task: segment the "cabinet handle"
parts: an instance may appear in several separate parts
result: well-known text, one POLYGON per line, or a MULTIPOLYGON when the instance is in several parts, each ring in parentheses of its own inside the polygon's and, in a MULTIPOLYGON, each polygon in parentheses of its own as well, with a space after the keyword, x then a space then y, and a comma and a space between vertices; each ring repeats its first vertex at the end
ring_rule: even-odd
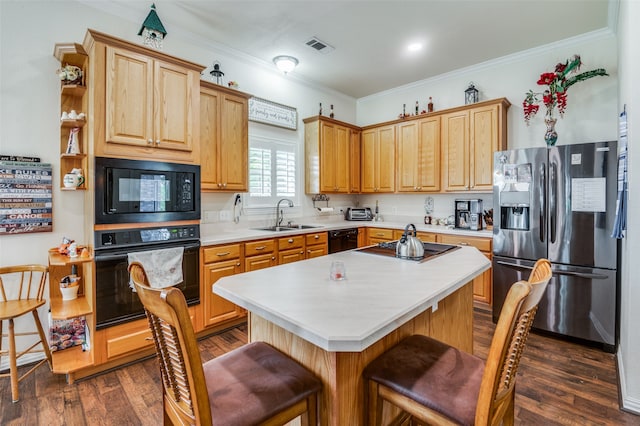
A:
POLYGON ((300 252, 301 255, 305 253, 304 252, 302 249, 300 252))
POLYGON ((275 256, 272 256, 271 260, 275 260, 276 259, 275 256))
POLYGON ((148 141, 148 144, 152 144, 151 145, 153 144, 153 140, 152 139, 148 139, 147 143, 148 141))
POLYGON ((376 233, 376 237, 377 236, 383 237, 385 235, 382 233, 376 233))
POLYGON ((155 145, 160 145, 160 141, 158 138, 155 143, 157 144, 155 145))
POLYGON ((216 254, 218 255, 216 256, 223 257, 221 256, 226 256, 230 254, 230 252, 221 252, 216 254))
POLYGON ((289 240, 288 238, 288 243, 293 243, 294 241, 294 240, 290 238, 289 240))
POLYGON ((267 247, 265 246, 258 246, 260 247, 255 247, 255 250, 263 250, 267 247))
POLYGON ((469 243, 465 242, 458 242, 458 245, 467 246, 469 246, 469 243))
POLYGON ((240 262, 239 262, 235 265, 239 267, 240 266, 241 266, 240 262))
POLYGON ((318 239, 321 237, 319 235, 315 235, 314 238, 314 239, 318 239))
POLYGON ((228 183, 223 183, 222 186, 224 188, 226 188, 227 184, 228 183))
POLYGON ((307 252, 310 253, 311 253, 311 249, 308 249, 307 252))

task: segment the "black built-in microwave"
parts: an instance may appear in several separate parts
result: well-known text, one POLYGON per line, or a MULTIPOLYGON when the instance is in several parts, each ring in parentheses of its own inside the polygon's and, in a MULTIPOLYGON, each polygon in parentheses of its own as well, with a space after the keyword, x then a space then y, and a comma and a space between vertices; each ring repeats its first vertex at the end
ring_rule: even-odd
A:
POLYGON ((155 222, 162 222, 184 220, 200 220, 200 166, 195 165, 149 161, 95 157, 95 224, 101 224, 155 222))

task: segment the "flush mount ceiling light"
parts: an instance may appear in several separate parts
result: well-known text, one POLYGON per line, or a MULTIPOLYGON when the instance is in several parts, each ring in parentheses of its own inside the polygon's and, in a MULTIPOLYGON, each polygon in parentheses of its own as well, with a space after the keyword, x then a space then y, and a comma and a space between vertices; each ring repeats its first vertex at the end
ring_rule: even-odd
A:
POLYGON ((277 68, 286 74, 291 71, 297 66, 299 62, 297 58, 291 56, 283 55, 273 57, 273 61, 277 68))
POLYGON ((421 43, 415 42, 417 43, 412 43, 407 46, 407 49, 412 52, 418 51, 422 49, 423 45, 421 43))

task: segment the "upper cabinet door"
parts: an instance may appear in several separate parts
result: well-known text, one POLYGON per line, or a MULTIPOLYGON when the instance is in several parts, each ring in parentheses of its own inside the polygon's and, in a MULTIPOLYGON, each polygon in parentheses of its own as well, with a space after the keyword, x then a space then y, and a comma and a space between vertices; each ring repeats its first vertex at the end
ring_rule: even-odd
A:
POLYGON ((147 56, 108 46, 106 50, 106 141, 115 143, 132 145, 149 146, 153 144, 153 60, 147 56))
POLYGON ((469 112, 466 110, 448 114, 442 116, 443 169, 444 186, 446 191, 464 191, 469 190, 469 112))
POLYGON ((492 105, 486 107, 474 109, 470 111, 470 127, 471 131, 470 144, 470 188, 473 190, 492 190, 493 186, 493 152, 506 149, 501 143, 503 138, 500 136, 499 127, 500 121, 498 111, 499 105, 492 105))
POLYGON ((194 138, 193 134, 195 110, 194 98, 197 99, 199 88, 199 75, 194 71, 185 69, 179 66, 156 60, 154 67, 154 121, 155 125, 154 132, 156 148, 190 151, 193 149, 194 138))
POLYGON ((398 125, 398 136, 397 147, 398 151, 397 162, 397 171, 398 181, 397 190, 400 192, 410 192, 419 191, 419 165, 420 161, 419 154, 420 150, 419 131, 418 121, 411 121, 413 122, 403 123, 398 125))
POLYGON ((394 192, 395 188, 395 125, 387 125, 381 127, 369 129, 362 132, 362 164, 362 192, 394 192))
POLYGON ((245 97, 226 94, 222 97, 220 123, 220 133, 221 137, 219 142, 220 174, 223 181, 223 189, 235 191, 248 191, 248 101, 245 97))
POLYGON ((418 150, 419 165, 418 170, 419 172, 418 185, 421 191, 430 191, 435 192, 439 191, 441 187, 440 182, 441 177, 440 162, 441 131, 440 126, 440 117, 433 117, 425 119, 419 121, 419 141, 418 150))

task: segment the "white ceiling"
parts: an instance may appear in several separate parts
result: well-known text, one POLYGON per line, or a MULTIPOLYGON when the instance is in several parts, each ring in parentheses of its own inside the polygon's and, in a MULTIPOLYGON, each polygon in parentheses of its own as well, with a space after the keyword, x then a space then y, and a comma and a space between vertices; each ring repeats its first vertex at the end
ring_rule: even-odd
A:
POLYGON ((156 3, 156 10, 170 37, 180 31, 187 31, 212 43, 253 57, 264 63, 271 63, 273 57, 284 54, 299 58, 300 64, 293 72, 300 78, 318 83, 353 97, 358 98, 507 55, 608 27, 609 1, 617 4, 617 0, 427 0, 417 1, 389 0, 385 1, 345 0, 335 1, 301 0, 277 1, 221 0, 85 0, 86 4, 113 10, 127 10, 128 17, 139 16, 142 23, 152 1, 156 3), (304 44, 314 36, 334 47, 334 51, 323 55, 304 44), (405 47, 411 42, 424 43, 422 51, 411 53, 405 47))

